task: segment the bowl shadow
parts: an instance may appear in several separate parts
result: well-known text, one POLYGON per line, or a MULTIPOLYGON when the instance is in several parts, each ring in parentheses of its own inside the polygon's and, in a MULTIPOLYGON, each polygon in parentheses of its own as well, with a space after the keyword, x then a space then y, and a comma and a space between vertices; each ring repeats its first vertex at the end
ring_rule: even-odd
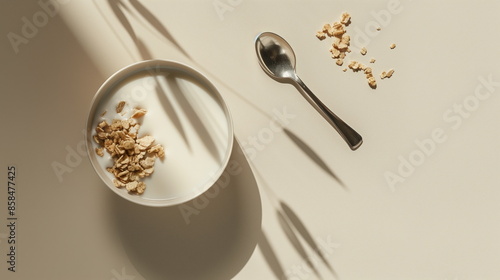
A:
POLYGON ((119 238, 131 262, 139 273, 146 279, 174 279, 178 280, 189 279, 231 279, 245 266, 257 245, 261 230, 262 211, 257 182, 247 160, 235 138, 232 154, 228 165, 219 180, 208 190, 197 198, 179 205, 159 208, 144 206, 132 203, 116 195, 110 195, 110 217, 115 233, 119 238))

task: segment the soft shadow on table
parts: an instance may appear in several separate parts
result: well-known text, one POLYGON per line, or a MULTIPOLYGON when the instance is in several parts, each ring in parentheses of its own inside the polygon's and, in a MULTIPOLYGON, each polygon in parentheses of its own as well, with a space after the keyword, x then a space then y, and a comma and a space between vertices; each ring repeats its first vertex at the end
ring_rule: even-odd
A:
POLYGON ((262 228, 261 235, 258 242, 258 246, 262 254, 268 265, 271 269, 276 278, 281 280, 285 278, 285 272, 281 264, 278 259, 278 258, 263 229, 262 228))
POLYGON ((155 208, 133 204, 116 195, 110 197, 111 215, 116 231, 131 261, 137 270, 145 279, 151 280, 162 279, 187 280, 191 279, 218 280, 231 279, 244 267, 255 249, 260 236, 262 210, 258 187, 251 168, 236 141, 230 162, 240 165, 240 171, 234 175, 224 177, 215 184, 222 186, 229 180, 228 184, 215 195, 214 187, 196 199, 178 206, 155 208))
MULTIPOLYGON (((125 1, 121 0, 107 0, 108 4, 116 18, 117 18, 122 26, 127 32, 130 37, 136 44, 140 40, 133 28, 124 11, 131 13, 133 17, 138 18, 136 14, 132 13, 132 9, 137 12, 139 16, 147 22, 146 28, 156 30, 160 35, 162 37, 172 44, 185 56, 190 59, 191 58, 184 48, 180 45, 168 30, 161 22, 158 18, 153 15, 150 11, 137 0, 129 0, 131 7, 125 4, 125 1)), ((98 3, 94 0, 94 4, 103 17, 106 18, 98 3)), ((114 30, 116 36, 121 39, 117 32, 114 30)))
POLYGON ((181 46, 175 39, 163 24, 144 6, 140 2, 136 0, 129 0, 131 4, 142 17, 158 32, 167 40, 173 44, 178 49, 188 58, 191 59, 188 53, 181 46))
POLYGON ((333 268, 327 260, 324 254, 314 239, 309 231, 301 220, 298 216, 284 201, 280 201, 280 205, 281 207, 282 213, 279 214, 282 218, 287 218, 283 221, 286 222, 287 219, 308 245, 315 253, 316 255, 331 272, 336 276, 336 274, 333 268))
POLYGON ((291 244, 299 255, 300 255, 302 259, 312 270, 317 277, 321 278, 318 271, 316 266, 313 264, 304 247, 301 243, 296 233, 293 228, 292 229, 293 224, 289 223, 289 220, 287 220, 283 212, 276 208, 276 212, 280 226, 286 235, 291 244))
POLYGON ((294 133, 285 127, 283 130, 286 136, 300 149, 319 167, 334 179, 346 190, 347 188, 341 179, 337 176, 320 156, 306 143, 294 133))
MULTIPOLYGON (((317 266, 319 262, 312 261, 318 259, 330 272, 335 279, 340 279, 333 267, 327 259, 323 251, 315 240, 312 235, 303 222, 287 203, 280 199, 268 185, 258 170, 254 167, 254 172, 259 178, 261 189, 265 191, 271 202, 274 207, 278 223, 284 232, 291 245, 301 258, 304 263, 315 275, 318 279, 322 279, 317 266), (306 249, 300 240, 303 240, 307 245, 313 251, 313 255, 307 253, 306 249)), ((277 279, 294 279, 300 275, 287 275, 278 259, 278 254, 274 251, 270 242, 262 229, 258 245, 263 256, 277 279)))
POLYGON ((134 41, 137 39, 136 33, 135 33, 133 28, 123 11, 123 10, 127 10, 127 8, 121 0, 107 0, 108 4, 111 8, 116 17, 120 22, 123 27, 134 41))

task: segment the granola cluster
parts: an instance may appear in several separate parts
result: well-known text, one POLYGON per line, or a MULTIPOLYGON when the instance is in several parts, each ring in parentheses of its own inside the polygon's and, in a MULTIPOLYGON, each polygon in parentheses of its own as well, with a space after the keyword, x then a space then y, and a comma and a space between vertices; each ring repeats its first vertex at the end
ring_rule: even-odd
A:
MULTIPOLYGON (((145 177, 150 176, 154 171, 155 162, 157 158, 163 159, 165 155, 163 146, 159 144, 155 144, 155 138, 149 135, 138 138, 138 132, 141 125, 136 121, 147 113, 146 109, 134 108, 130 118, 124 120, 120 119, 113 119, 111 124, 105 121, 101 121, 97 126, 93 138, 99 146, 96 150, 96 154, 102 157, 105 151, 110 154, 114 162, 113 166, 105 168, 116 177, 113 181, 115 186, 119 188, 125 187, 130 193, 143 194, 146 188, 146 184, 139 180, 145 177)), ((121 113, 126 103, 123 101, 116 106, 116 112, 121 113)))
POLYGON ((339 22, 335 22, 331 25, 327 23, 323 27, 323 29, 317 32, 316 37, 321 40, 325 39, 327 35, 334 38, 334 42, 330 50, 332 58, 337 59, 336 62, 337 65, 342 66, 346 53, 352 52, 349 48, 350 42, 350 36, 346 34, 346 30, 345 27, 349 25, 351 17, 348 13, 343 13, 339 22))
MULTIPOLYGON (((334 40, 330 49, 331 57, 336 60, 336 64, 339 66, 343 66, 347 53, 351 53, 350 44, 350 37, 347 33, 346 27, 351 23, 351 17, 349 13, 343 12, 338 22, 331 24, 325 24, 321 30, 316 32, 316 36, 319 40, 323 40, 327 37, 333 37, 334 40)), ((349 62, 348 67, 343 69, 343 72, 347 72, 348 68, 354 72, 358 72, 362 70, 364 73, 369 86, 374 89, 378 86, 371 68, 357 61, 353 60, 349 62)), ((383 71, 380 75, 381 79, 390 78, 394 72, 394 68, 387 71, 383 71)), ((369 52, 365 46, 360 49, 360 54, 364 56, 369 52)), ((394 49, 396 46, 393 42, 389 47, 390 49, 394 49)), ((375 58, 371 58, 369 63, 375 63, 375 58)), ((380 26, 375 30, 380 31, 380 26)))

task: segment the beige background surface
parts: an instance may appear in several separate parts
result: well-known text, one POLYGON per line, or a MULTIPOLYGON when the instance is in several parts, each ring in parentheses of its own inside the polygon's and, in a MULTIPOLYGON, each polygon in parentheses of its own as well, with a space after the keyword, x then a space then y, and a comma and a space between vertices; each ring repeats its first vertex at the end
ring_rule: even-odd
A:
POLYGON ((43 1, 0 1, 0 86, 3 129, 0 152, 0 225, 7 224, 7 165, 17 166, 17 273, 7 272, 7 227, 0 226, 1 279, 421 279, 452 280, 475 279, 498 279, 500 255, 499 200, 500 134, 498 129, 500 97, 498 1, 269 1, 233 0, 187 1, 90 1, 68 0, 46 7, 43 1), (132 205, 110 192, 95 174, 83 151, 83 131, 92 96, 105 79, 123 66, 148 58, 174 59, 199 69, 219 88, 234 117, 236 144, 232 159, 240 168, 216 197, 186 204, 196 210, 187 223, 178 208, 152 209, 132 205), (324 102, 365 138, 360 150, 352 152, 330 126, 308 105, 292 86, 277 83, 264 74, 257 63, 252 40, 261 31, 274 31, 288 40, 296 52, 298 75, 324 102), (355 51, 349 57, 365 61, 375 57, 374 72, 395 68, 394 77, 379 82, 377 90, 369 89, 361 73, 344 72, 329 58, 328 41, 318 41, 313 35, 325 23, 337 19, 343 10, 352 13, 352 24, 347 28, 353 39, 353 49, 366 46, 369 52, 364 58, 355 51), (24 19, 32 23, 35 17, 39 25, 15 51, 7 34, 23 36, 24 19), (417 143, 428 143, 436 130, 442 134, 427 156, 417 143), (386 172, 399 173, 410 173, 392 187, 385 178, 386 172), (402 159, 417 162, 412 172, 401 166, 402 159), (270 129, 275 118, 283 126, 278 132, 270 129), (53 167, 59 163, 67 168, 58 176, 53 167), (376 24, 383 28, 379 33, 371 30, 376 24), (392 43, 398 44, 393 51, 387 47, 392 43), (457 106, 468 108, 460 114, 457 106))

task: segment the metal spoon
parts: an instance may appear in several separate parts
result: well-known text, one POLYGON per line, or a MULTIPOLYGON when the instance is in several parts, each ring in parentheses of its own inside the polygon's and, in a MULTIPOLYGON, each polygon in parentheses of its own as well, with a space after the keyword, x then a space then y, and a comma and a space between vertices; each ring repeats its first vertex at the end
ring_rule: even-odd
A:
POLYGON ((352 150, 359 148, 362 143, 362 137, 354 130, 337 116, 313 94, 311 90, 306 86, 298 76, 295 71, 296 59, 292 47, 281 37, 275 33, 265 32, 258 35, 255 41, 255 46, 260 65, 267 74, 274 79, 280 82, 293 84, 298 89, 304 97, 326 120, 332 126, 336 129, 352 150))

